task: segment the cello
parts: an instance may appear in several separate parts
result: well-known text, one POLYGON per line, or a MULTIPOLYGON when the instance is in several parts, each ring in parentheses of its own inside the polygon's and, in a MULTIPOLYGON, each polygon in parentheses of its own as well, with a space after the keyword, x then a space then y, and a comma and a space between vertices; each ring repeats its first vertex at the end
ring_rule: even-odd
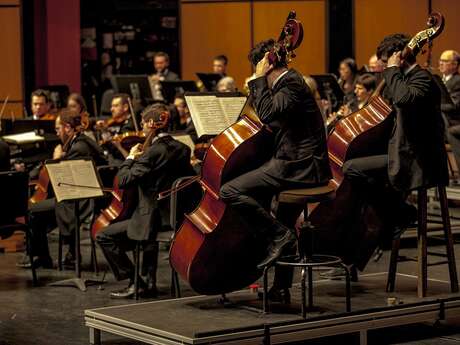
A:
MULTIPOLYGON (((247 286, 261 276, 262 271, 257 269, 257 265, 264 257, 266 249, 257 244, 247 226, 219 197, 220 188, 226 182, 246 172, 256 168, 269 159, 269 151, 264 155, 259 149, 267 146, 272 139, 271 133, 258 119, 251 107, 247 104, 243 109, 241 119, 215 137, 206 153, 199 182, 203 190, 203 196, 199 205, 192 213, 185 215, 185 220, 175 235, 170 248, 170 264, 191 287, 196 292, 209 295, 227 293, 247 286)), ((287 62, 294 56, 293 51, 299 46, 303 37, 303 29, 301 24, 296 18, 295 12, 290 12, 273 52, 269 56, 270 63, 280 58, 287 62)))
MULTIPOLYGON (((310 222, 317 228, 322 229, 317 234, 317 244, 327 244, 328 248, 321 247, 318 251, 338 254, 334 251, 340 250, 343 245, 343 238, 336 235, 338 230, 342 228, 342 221, 346 215, 349 203, 353 203, 353 192, 349 183, 345 182, 342 168, 345 162, 349 159, 387 153, 388 142, 393 126, 393 109, 390 105, 381 95, 386 81, 382 80, 371 97, 363 108, 340 119, 335 125, 328 139, 328 151, 333 178, 332 182, 337 188, 336 199, 321 203, 313 210, 310 216, 310 222), (342 243, 331 244, 331 238, 335 238, 342 243), (331 250, 330 245, 335 249, 331 250)), ((428 28, 417 33, 409 42, 400 55, 402 59, 410 54, 417 55, 425 45, 441 34, 444 27, 444 19, 442 15, 436 12, 429 15, 427 23, 428 28)), ((380 220, 375 217, 366 219, 366 226, 372 228, 375 224, 378 228, 380 220)), ((369 257, 373 253, 366 253, 369 257)))

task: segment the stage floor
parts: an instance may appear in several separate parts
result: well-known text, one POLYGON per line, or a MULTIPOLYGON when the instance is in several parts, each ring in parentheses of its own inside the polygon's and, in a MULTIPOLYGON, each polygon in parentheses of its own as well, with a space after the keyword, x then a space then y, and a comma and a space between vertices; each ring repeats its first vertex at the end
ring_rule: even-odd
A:
POLYGON ((110 333, 151 344, 199 344, 210 343, 233 344, 261 344, 263 340, 271 344, 300 341, 315 338, 361 331, 361 344, 366 344, 368 330, 421 322, 433 322, 460 316, 460 294, 449 294, 449 283, 441 280, 429 279, 429 296, 421 300, 416 297, 416 277, 404 274, 397 274, 397 291, 393 293, 385 293, 386 272, 360 275, 360 281, 352 284, 352 314, 345 313, 344 282, 323 280, 315 281, 315 309, 309 312, 306 321, 300 317, 300 288, 296 285, 292 290, 292 303, 288 306, 277 303, 272 304, 271 313, 265 315, 261 311, 261 303, 256 294, 248 291, 241 291, 227 295, 231 303, 222 305, 216 296, 200 296, 95 309, 85 310, 85 321, 90 330, 90 344, 100 344, 100 331, 110 333), (396 297, 398 305, 387 306, 389 297, 396 297))

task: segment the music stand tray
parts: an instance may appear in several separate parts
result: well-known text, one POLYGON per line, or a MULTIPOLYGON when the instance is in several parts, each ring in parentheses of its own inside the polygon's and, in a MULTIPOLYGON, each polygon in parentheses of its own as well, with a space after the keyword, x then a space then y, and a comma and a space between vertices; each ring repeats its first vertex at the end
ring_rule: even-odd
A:
POLYGON ((202 81, 207 91, 212 91, 216 90, 217 83, 218 83, 221 78, 222 80, 222 75, 215 73, 205 73, 197 72, 196 74, 198 78, 202 81))

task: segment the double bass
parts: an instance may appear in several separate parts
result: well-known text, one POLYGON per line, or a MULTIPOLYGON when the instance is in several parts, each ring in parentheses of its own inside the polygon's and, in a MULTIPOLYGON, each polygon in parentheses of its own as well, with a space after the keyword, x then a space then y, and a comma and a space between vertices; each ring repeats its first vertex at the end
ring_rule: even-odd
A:
MULTIPOLYGON (((250 106, 245 105, 240 120, 215 137, 206 153, 203 163, 199 182, 203 190, 203 197, 197 208, 191 213, 185 215, 185 219, 172 241, 170 252, 170 264, 190 285, 192 289, 201 294, 221 294, 243 288, 256 280, 262 273, 256 266, 264 257, 266 248, 259 248, 247 226, 219 197, 220 188, 226 182, 242 174, 258 167, 268 159, 269 152, 261 152, 260 147, 267 147, 273 138, 268 128, 261 123, 250 106)), ((296 18, 295 12, 291 12, 288 17, 275 47, 268 57, 271 64, 278 59, 288 61, 294 56, 293 51, 302 43, 303 29, 301 24, 296 18)))
MULTIPOLYGON (((337 235, 341 230, 343 225, 342 221, 347 215, 348 205, 353 203, 353 191, 349 183, 345 182, 342 168, 345 162, 349 159, 387 153, 388 147, 388 142, 393 126, 393 107, 383 98, 382 93, 386 80, 382 80, 371 97, 363 108, 340 119, 335 125, 328 139, 328 152, 333 178, 332 182, 337 188, 336 199, 321 203, 311 212, 310 221, 318 230, 315 244, 320 246, 315 250, 337 254, 343 246, 343 235, 337 235)), ((414 36, 401 53, 402 60, 410 54, 415 56, 420 52, 425 44, 429 43, 443 31, 444 25, 444 19, 442 15, 436 12, 429 15, 426 29, 419 32, 414 36)), ((376 216, 366 218, 366 228, 379 228, 380 221, 376 216)), ((374 236, 370 234, 369 241, 377 240, 374 236)), ((369 252, 362 255, 370 257, 373 253, 369 252)), ((365 231, 369 234, 373 232, 365 229, 355 231, 365 231)), ((363 268, 358 265, 359 270, 363 268)))

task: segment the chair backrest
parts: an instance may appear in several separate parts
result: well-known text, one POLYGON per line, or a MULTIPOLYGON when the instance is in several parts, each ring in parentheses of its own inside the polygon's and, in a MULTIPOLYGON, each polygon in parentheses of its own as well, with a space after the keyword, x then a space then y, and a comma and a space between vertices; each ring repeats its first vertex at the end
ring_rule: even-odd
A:
POLYGON ((0 184, 1 188, 0 203, 0 224, 4 224, 18 217, 25 216, 28 211, 29 188, 28 184, 29 180, 28 174, 21 172, 0 172, 0 184))

